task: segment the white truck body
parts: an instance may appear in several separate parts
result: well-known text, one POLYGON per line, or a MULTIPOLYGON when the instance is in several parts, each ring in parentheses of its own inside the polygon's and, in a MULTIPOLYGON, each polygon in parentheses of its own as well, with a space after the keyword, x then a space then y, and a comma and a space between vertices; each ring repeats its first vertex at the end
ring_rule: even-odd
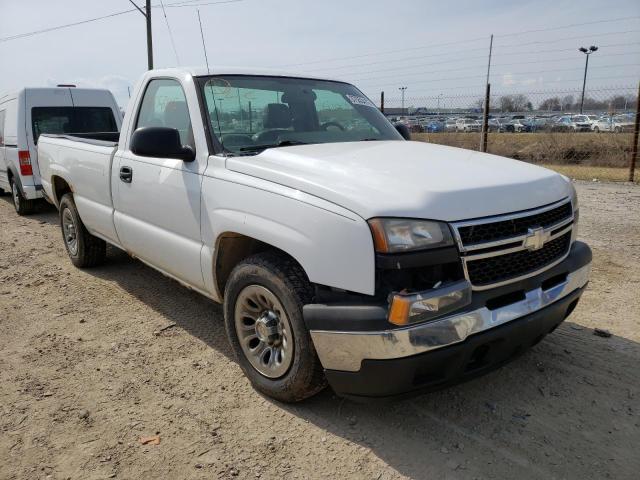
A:
MULTIPOLYGON (((117 143, 63 136, 42 136, 38 145, 41 179, 47 198, 60 206, 62 195, 71 192, 86 231, 128 252, 158 270, 219 303, 224 300, 224 285, 235 256, 238 261, 242 255, 222 248, 225 239, 241 239, 271 246, 297 262, 311 284, 334 293, 372 298, 379 296, 378 278, 380 256, 373 236, 370 219, 391 218, 425 219, 449 224, 453 230, 489 218, 518 217, 566 204, 569 217, 549 228, 530 230, 514 240, 524 244, 511 250, 526 253, 532 240, 541 243, 569 234, 573 245, 577 220, 575 191, 568 179, 544 168, 474 151, 403 140, 341 141, 268 148, 250 155, 216 151, 207 135, 214 127, 208 124, 198 79, 220 76, 230 85, 236 75, 266 75, 277 79, 293 79, 283 74, 221 69, 210 74, 202 69, 169 69, 145 73, 134 93, 117 143), (157 158, 132 153, 132 138, 143 115, 141 104, 152 80, 177 82, 183 91, 192 131, 193 160, 157 158)), ((367 359, 380 358, 364 346, 356 358, 346 358, 349 339, 362 346, 363 339, 353 331, 348 336, 334 329, 310 328, 322 365, 327 369, 353 372, 367 359)), ((579 276, 565 277, 563 293, 552 300, 581 291, 589 276, 583 264, 579 276)), ((397 342, 411 342, 412 347, 395 349, 396 358, 425 352, 431 348, 405 336, 397 342)), ((494 285, 515 284, 567 260, 568 250, 543 268, 494 285)), ((460 324, 452 325, 462 338, 505 322, 487 322, 462 336, 460 324)), ((394 346, 381 340, 397 331, 384 329, 376 341, 383 341, 385 354, 393 356, 394 346)), ((455 234, 458 255, 468 255, 476 246, 466 246, 458 233, 455 234)), ((246 141, 245 136, 238 134, 211 134, 214 141, 231 139, 246 141)), ((363 98, 352 99, 361 109, 370 107, 363 98)), ((547 307, 553 301, 544 296, 537 308, 547 307)), ((469 257, 461 259, 468 278, 469 257)), ((503 239, 491 244, 494 250, 506 243, 503 239)), ((374 332, 361 332, 367 343, 374 332)), ((468 286, 471 293, 489 288, 468 286)), ((269 133, 268 128, 253 137, 269 133)))
POLYGON ((119 108, 111 92, 107 90, 66 87, 41 88, 29 87, 0 97, 0 189, 11 191, 11 184, 15 182, 25 200, 35 200, 43 196, 37 152, 38 136, 42 133, 82 133, 99 129, 103 131, 118 132, 121 126, 121 116, 119 108))

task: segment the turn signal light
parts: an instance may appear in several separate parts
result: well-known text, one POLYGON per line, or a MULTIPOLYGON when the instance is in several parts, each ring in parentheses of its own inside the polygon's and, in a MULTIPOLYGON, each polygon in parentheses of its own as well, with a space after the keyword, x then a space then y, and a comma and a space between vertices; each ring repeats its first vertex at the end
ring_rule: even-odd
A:
POLYGON ((30 156, 29 150, 18 150, 18 155, 20 171, 21 175, 26 176, 33 175, 33 171, 30 156))
POLYGON ((468 305, 471 301, 471 285, 466 281, 461 281, 447 286, 412 294, 395 294, 392 298, 388 316, 388 321, 396 325, 408 325, 414 323, 430 320, 468 305))

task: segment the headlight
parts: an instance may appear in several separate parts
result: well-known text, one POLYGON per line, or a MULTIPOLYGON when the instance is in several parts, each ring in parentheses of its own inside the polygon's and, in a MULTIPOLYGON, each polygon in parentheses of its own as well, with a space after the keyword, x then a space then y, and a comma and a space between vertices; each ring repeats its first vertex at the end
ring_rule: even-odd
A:
POLYGON ((453 245, 453 240, 447 224, 440 222, 408 219, 376 218, 368 221, 373 235, 375 248, 378 253, 394 253, 418 250, 453 245))
POLYGON ((570 182, 571 192, 571 198, 572 204, 574 211, 577 211, 579 207, 577 193, 574 185, 570 182))

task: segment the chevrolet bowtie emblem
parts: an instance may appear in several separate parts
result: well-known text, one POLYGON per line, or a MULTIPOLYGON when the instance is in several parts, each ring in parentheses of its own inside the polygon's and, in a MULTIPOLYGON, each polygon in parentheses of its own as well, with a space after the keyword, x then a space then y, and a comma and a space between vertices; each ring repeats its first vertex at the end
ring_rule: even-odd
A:
POLYGON ((544 227, 538 227, 536 228, 529 228, 526 236, 523 242, 523 247, 530 251, 540 250, 544 245, 550 238, 550 232, 545 232, 544 227))

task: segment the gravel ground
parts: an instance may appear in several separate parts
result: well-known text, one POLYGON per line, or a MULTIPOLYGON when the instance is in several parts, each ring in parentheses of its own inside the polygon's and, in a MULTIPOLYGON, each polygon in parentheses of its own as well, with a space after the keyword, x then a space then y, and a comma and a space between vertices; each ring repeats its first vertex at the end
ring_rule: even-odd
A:
POLYGON ((62 247, 56 212, 50 209, 23 219, 14 214, 9 197, 0 198, 0 465, 0 479, 210 478, 352 478, 375 479, 417 478, 488 479, 636 478, 640 469, 640 327, 640 187, 620 184, 578 183, 581 205, 580 236, 591 244, 594 254, 593 280, 575 312, 559 329, 518 360, 487 376, 444 391, 389 404, 357 405, 335 397, 330 390, 296 406, 278 404, 255 393, 230 356, 219 307, 115 249, 109 251, 109 262, 103 267, 84 271, 73 268, 62 247), (593 334, 593 327, 609 329, 613 335, 608 339, 593 334), (142 445, 139 438, 158 435, 160 443, 142 445))

